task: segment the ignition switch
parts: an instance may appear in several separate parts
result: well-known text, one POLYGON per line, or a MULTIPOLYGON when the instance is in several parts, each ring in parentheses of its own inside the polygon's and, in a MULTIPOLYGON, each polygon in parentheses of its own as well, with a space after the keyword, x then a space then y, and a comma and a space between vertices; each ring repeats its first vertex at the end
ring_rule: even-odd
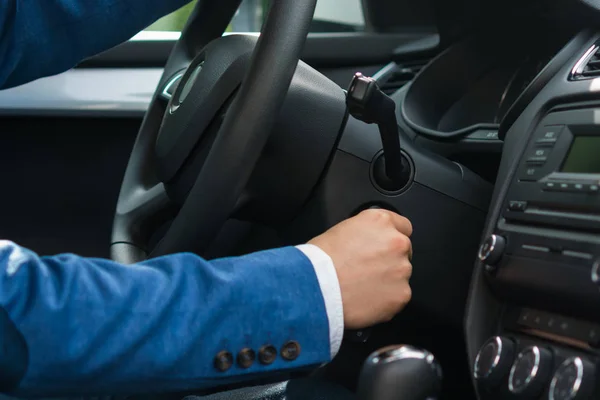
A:
POLYGON ((378 186, 388 192, 400 191, 407 186, 411 178, 411 165, 406 158, 402 155, 398 125, 396 115, 396 103, 381 90, 373 78, 364 76, 360 73, 356 73, 352 80, 347 93, 346 103, 350 114, 355 118, 368 124, 377 123, 383 147, 383 156, 376 158, 373 178, 378 186))

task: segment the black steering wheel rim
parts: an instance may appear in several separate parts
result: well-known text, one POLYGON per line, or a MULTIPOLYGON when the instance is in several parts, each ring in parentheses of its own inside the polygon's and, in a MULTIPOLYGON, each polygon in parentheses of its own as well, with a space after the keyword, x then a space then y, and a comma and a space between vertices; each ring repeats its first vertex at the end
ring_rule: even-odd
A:
POLYGON ((113 225, 111 255, 114 260, 124 263, 134 263, 150 257, 185 251, 202 253, 231 214, 269 137, 272 126, 282 104, 297 66, 316 6, 316 0, 280 0, 271 2, 270 9, 242 83, 217 135, 210 152, 183 205, 177 211, 172 205, 162 183, 157 177, 154 146, 165 111, 160 98, 165 83, 171 78, 173 73, 187 67, 193 58, 212 37, 220 35, 239 4, 240 0, 217 2, 200 0, 191 19, 169 58, 165 71, 143 123, 133 148, 120 193, 113 225), (166 233, 153 249, 148 248, 153 231, 171 216, 175 216, 166 233), (214 3, 222 3, 220 9, 214 3))

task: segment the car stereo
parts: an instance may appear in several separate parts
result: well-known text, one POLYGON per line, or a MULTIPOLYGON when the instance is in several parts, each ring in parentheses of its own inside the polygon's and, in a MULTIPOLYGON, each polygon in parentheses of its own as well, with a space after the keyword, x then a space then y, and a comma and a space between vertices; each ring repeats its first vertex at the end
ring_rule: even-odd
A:
POLYGON ((481 348, 474 363, 474 376, 479 388, 485 392, 488 398, 538 397, 542 393, 550 397, 572 393, 571 398, 595 398, 596 353, 600 354, 600 166, 600 108, 573 108, 551 112, 542 119, 531 136, 503 201, 503 210, 492 235, 480 246, 479 257, 487 271, 486 277, 494 293, 506 303, 496 332, 500 334, 489 339, 481 348), (559 384, 560 380, 572 381, 578 384, 559 384), (575 368, 575 374, 563 372, 575 368))
POLYGON ((600 232, 600 108, 558 111, 548 114, 538 126, 527 147, 526 152, 520 163, 519 170, 507 197, 504 218, 508 221, 586 231, 600 232))
POLYGON ((487 239, 481 247, 479 257, 486 266, 490 282, 498 294, 516 304, 559 312, 577 310, 579 317, 596 319, 600 312, 600 162, 600 108, 563 108, 549 113, 543 117, 531 135, 503 201, 504 206, 493 235, 487 239))

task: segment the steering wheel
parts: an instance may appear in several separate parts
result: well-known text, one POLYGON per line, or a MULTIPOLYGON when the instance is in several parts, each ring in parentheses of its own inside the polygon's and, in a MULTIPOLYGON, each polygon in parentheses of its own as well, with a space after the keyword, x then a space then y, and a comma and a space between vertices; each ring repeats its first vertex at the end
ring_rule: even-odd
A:
MULTIPOLYGON (((288 92, 293 77, 300 75, 299 93, 307 86, 322 86, 317 73, 298 60, 311 24, 317 0, 280 0, 272 2, 266 21, 259 37, 248 35, 222 35, 241 1, 219 2, 200 0, 172 52, 134 145, 121 188, 113 226, 111 255, 114 260, 124 263, 133 263, 152 257, 176 252, 191 251, 202 254, 230 216, 250 204, 253 198, 271 196, 266 192, 247 188, 261 158, 269 158, 266 146, 285 99, 292 97, 288 92), (168 221, 172 221, 157 244, 151 245, 153 235, 168 221)), ((272 156, 262 167, 279 168, 273 164, 281 155, 272 156)), ((334 144, 336 131, 322 152, 329 154, 334 144)), ((343 117, 338 115, 333 124, 339 123, 343 117)), ((311 187, 315 183, 313 178, 306 186, 311 187)), ((336 104, 341 100, 336 92, 336 104)))
MULTIPOLYGON (((378 206, 396 211, 410 219, 416 229, 411 238, 416 258, 411 284, 415 288, 411 308, 393 323, 406 323, 416 332, 438 331, 438 326, 460 327, 464 318, 465 295, 470 288, 473 256, 477 251, 493 187, 467 168, 421 145, 407 128, 400 130, 402 153, 410 167, 410 181, 402 192, 390 192, 377 183, 375 172, 381 158, 383 146, 378 128, 348 115, 345 92, 341 87, 299 59, 311 23, 317 0, 273 0, 260 36, 223 34, 241 0, 199 0, 170 56, 133 148, 118 200, 113 226, 111 256, 120 263, 135 263, 151 257, 187 251, 210 257, 211 244, 229 219, 237 219, 275 228, 282 241, 291 244, 313 237, 364 208, 378 206)), ((417 343, 443 358, 455 354, 446 352, 446 341, 417 343)), ((397 331, 406 332, 404 324, 397 331)))

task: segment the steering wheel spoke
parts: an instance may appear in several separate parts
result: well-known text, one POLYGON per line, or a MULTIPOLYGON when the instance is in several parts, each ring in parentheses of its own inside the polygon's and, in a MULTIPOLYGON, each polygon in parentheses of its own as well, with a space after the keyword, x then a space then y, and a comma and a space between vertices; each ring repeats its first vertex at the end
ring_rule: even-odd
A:
POLYGON ((149 188, 137 187, 126 194, 122 194, 117 205, 113 229, 112 255, 121 252, 127 247, 129 255, 127 260, 120 260, 126 263, 132 263, 143 260, 148 254, 147 244, 154 232, 163 224, 176 214, 176 208, 169 199, 163 184, 159 183, 149 188))

